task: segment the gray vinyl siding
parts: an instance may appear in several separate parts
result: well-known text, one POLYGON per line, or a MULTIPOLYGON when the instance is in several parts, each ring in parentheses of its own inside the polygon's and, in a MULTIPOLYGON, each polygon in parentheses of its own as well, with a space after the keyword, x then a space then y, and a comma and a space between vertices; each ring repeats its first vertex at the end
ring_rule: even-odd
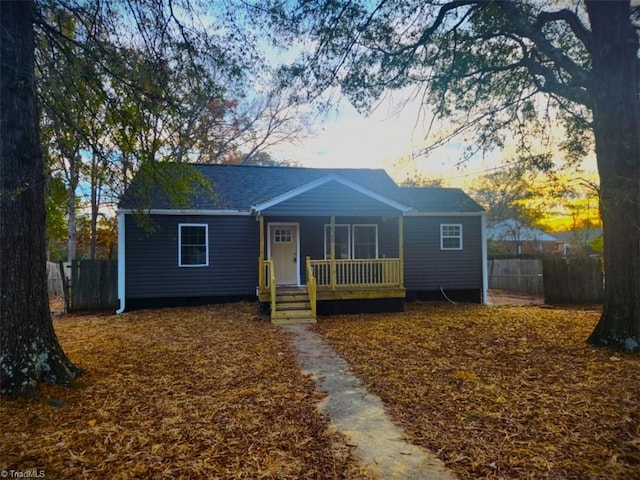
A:
MULTIPOLYGON (((259 224, 254 216, 151 216, 154 231, 149 231, 137 224, 130 214, 125 217, 126 250, 125 263, 126 297, 131 298, 151 298, 253 296, 258 280, 257 259, 259 255, 259 224), (178 267, 178 225, 182 223, 208 224, 209 265, 205 267, 178 267)), ((405 286, 408 290, 471 289, 482 288, 481 216, 430 216, 404 217, 405 286), (463 250, 440 250, 440 224, 461 224, 463 229, 463 250)), ((268 223, 293 222, 300 224, 300 279, 305 284, 305 258, 324 259, 324 225, 331 223, 329 216, 287 216, 265 216, 265 239, 268 239, 268 223)), ((335 224, 378 224, 378 257, 394 258, 398 257, 398 216, 336 216, 335 224)))
POLYGON ((364 215, 399 215, 399 210, 389 205, 337 182, 329 182, 284 201, 264 210, 263 214, 271 216, 276 215, 348 215, 354 212, 364 215))
POLYGON ((405 285, 408 290, 427 291, 435 291, 441 288, 448 289, 471 289, 482 288, 482 249, 481 216, 466 216, 462 217, 450 216, 404 217, 405 285), (441 250, 440 243, 440 224, 461 224, 463 235, 463 250, 441 250))
POLYGON ((254 295, 257 282, 257 261, 259 254, 258 223, 253 216, 164 216, 154 215, 148 218, 152 221, 153 231, 147 231, 134 220, 131 215, 126 215, 125 223, 126 246, 125 267, 126 297, 131 298, 192 297, 227 296, 245 296, 254 295), (178 267, 178 225, 182 223, 208 224, 209 265, 205 267, 178 267))

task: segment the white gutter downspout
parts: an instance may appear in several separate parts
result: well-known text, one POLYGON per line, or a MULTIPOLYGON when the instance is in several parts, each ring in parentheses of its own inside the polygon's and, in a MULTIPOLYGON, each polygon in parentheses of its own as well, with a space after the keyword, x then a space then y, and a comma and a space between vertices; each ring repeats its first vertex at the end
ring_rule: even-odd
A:
POLYGON ((481 233, 482 255, 482 301, 484 305, 492 305, 488 297, 488 270, 487 247, 486 220, 486 214, 484 211, 481 215, 481 233))
POLYGON ((118 217, 118 296, 120 307, 115 313, 120 314, 124 312, 125 308, 125 213, 119 211, 117 215, 118 217))

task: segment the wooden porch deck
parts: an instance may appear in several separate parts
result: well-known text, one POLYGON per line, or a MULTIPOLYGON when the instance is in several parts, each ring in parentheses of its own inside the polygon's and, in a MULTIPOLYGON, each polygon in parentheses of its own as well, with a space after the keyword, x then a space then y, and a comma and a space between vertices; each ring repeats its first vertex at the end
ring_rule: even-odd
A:
POLYGON ((337 300, 365 300, 389 298, 404 298, 406 293, 403 283, 402 259, 393 258, 373 259, 327 260, 312 260, 307 256, 306 263, 306 285, 294 287, 288 286, 277 286, 273 262, 259 258, 259 284, 257 290, 257 295, 260 302, 270 304, 272 323, 315 323, 317 302, 337 300))

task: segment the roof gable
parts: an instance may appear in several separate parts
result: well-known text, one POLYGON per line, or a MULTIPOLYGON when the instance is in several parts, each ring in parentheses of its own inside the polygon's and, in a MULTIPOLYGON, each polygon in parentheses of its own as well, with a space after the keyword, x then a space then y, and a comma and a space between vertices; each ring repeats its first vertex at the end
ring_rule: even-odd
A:
POLYGON ((362 213, 381 214, 406 212, 411 208, 393 199, 384 196, 334 173, 325 176, 265 201, 252 206, 252 210, 259 213, 264 212, 286 214, 298 212, 302 209, 308 214, 325 215, 335 212, 337 214, 344 214, 356 212, 362 213))

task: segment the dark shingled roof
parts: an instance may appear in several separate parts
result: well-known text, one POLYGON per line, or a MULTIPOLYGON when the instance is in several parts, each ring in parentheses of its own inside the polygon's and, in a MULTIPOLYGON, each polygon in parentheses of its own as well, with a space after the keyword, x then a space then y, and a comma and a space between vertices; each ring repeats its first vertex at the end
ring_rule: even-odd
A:
POLYGON ((459 188, 421 187, 403 187, 399 189, 403 196, 397 200, 412 207, 419 212, 476 212, 485 210, 481 206, 459 188))
MULTIPOLYGON (((206 210, 232 210, 249 211, 252 206, 269 200, 332 174, 339 176, 366 189, 407 206, 418 212, 478 212, 484 210, 459 188, 399 188, 383 169, 325 169, 289 167, 266 167, 234 165, 191 164, 213 186, 213 194, 195 186, 189 195, 191 205, 181 207, 206 210)), ((158 188, 142 188, 142 181, 139 175, 125 193, 119 205, 120 209, 165 209, 178 208, 168 195, 158 188)), ((171 178, 172 169, 184 168, 169 163, 156 166, 156 175, 160 169, 162 176, 171 178)))

